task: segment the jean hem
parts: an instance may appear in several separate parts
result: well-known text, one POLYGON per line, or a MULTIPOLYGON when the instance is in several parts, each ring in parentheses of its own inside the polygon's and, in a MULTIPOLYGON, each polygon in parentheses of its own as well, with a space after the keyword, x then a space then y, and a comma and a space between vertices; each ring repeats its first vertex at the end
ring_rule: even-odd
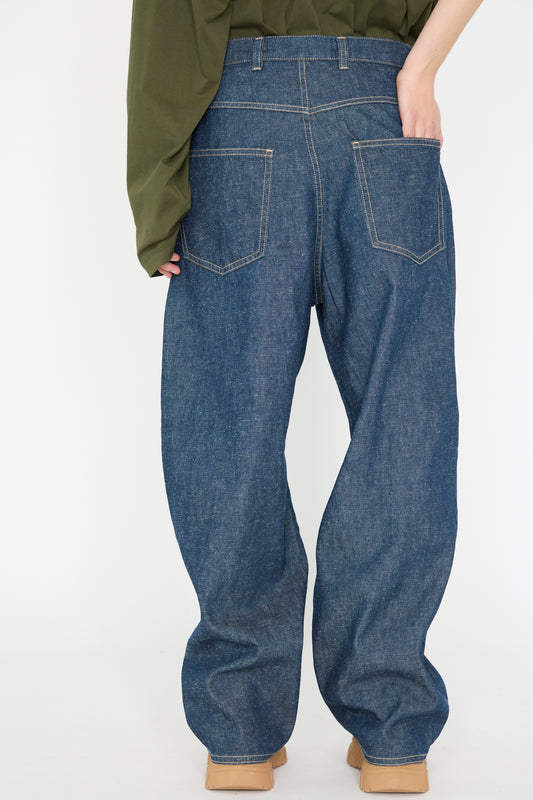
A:
POLYGON ((380 766, 397 766, 407 764, 422 763, 427 757, 427 753, 396 757, 382 757, 369 755, 359 742, 364 758, 369 763, 380 766))
POLYGON ((229 756, 219 755, 214 755, 210 753, 211 762, 218 764, 232 764, 236 765, 241 764, 249 764, 264 763, 270 759, 273 754, 278 751, 274 751, 269 754, 262 754, 242 756, 236 755, 229 756))

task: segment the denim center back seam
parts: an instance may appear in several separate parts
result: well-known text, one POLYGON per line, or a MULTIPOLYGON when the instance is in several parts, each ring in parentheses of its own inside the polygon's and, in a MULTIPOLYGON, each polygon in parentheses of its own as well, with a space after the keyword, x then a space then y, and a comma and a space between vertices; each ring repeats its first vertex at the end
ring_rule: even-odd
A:
POLYGON ((250 101, 238 102, 213 100, 210 106, 222 108, 248 108, 299 113, 302 117, 307 148, 311 162, 315 187, 317 216, 313 262, 313 272, 315 304, 323 303, 321 276, 323 225, 323 190, 319 163, 312 135, 311 114, 355 104, 381 102, 397 104, 397 98, 385 96, 371 96, 363 98, 354 98, 313 106, 309 104, 305 62, 318 60, 337 61, 339 70, 350 69, 350 62, 375 62, 397 66, 402 62, 398 59, 377 58, 386 46, 383 39, 372 37, 327 36, 323 34, 316 34, 309 37, 284 36, 281 43, 276 36, 238 37, 229 40, 224 63, 225 67, 234 64, 250 63, 253 71, 261 71, 265 59, 272 61, 297 61, 302 102, 300 107, 289 104, 261 103, 250 101), (305 51, 306 40, 315 39, 326 41, 332 49, 332 55, 317 56, 305 51), (295 49, 295 55, 279 55, 279 46, 284 47, 290 39, 295 49), (361 58, 361 47, 368 51, 370 58, 361 58), (244 58, 234 58, 242 53, 244 58))
POLYGON ((310 117, 308 113, 309 109, 307 87, 305 68, 305 60, 298 60, 300 86, 302 99, 302 108, 304 111, 302 118, 307 147, 312 166, 315 185, 317 219, 316 224, 315 245, 313 259, 313 269, 315 292, 315 304, 322 303, 321 272, 320 268, 321 258, 322 230, 323 212, 323 198, 322 185, 319 165, 312 137, 310 117))

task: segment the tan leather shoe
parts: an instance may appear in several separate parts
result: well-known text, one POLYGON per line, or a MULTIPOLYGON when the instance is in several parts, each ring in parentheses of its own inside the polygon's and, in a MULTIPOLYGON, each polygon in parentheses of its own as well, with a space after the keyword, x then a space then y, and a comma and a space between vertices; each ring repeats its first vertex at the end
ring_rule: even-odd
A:
POLYGON ((273 773, 273 768, 286 763, 287 759, 286 749, 284 745, 280 750, 275 753, 265 762, 250 764, 225 764, 213 763, 209 752, 208 756, 205 787, 209 789, 220 789, 239 790, 243 789, 258 790, 267 790, 273 788, 274 784, 273 773))
POLYGON ((429 788, 427 766, 427 759, 421 762, 409 764, 384 766, 372 764, 367 762, 355 737, 353 737, 348 751, 347 760, 349 765, 361 770, 360 785, 361 790, 369 792, 426 792, 429 788))

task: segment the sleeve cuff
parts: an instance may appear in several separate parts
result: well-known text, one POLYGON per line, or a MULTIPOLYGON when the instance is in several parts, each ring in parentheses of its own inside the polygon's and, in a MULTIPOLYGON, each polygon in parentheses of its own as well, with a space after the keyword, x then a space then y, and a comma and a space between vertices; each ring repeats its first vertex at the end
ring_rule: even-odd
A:
POLYGON ((163 242, 158 243, 157 245, 146 250, 142 253, 138 253, 139 260, 142 266, 147 273, 149 277, 153 277, 164 276, 158 269, 165 263, 171 260, 171 257, 175 251, 177 232, 175 232, 163 242))

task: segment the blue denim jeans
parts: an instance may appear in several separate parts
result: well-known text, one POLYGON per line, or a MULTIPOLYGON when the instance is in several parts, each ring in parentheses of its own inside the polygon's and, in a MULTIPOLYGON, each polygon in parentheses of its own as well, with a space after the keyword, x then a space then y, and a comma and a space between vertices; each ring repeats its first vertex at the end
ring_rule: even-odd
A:
POLYGON ((317 538, 312 627, 313 664, 321 696, 341 726, 357 738, 369 763, 389 765, 421 762, 448 719, 449 707, 444 680, 424 653, 427 630, 441 602, 452 564, 457 528, 456 477, 459 420, 454 355, 455 275, 451 201, 441 166, 439 139, 402 136, 395 78, 411 47, 396 40, 359 36, 293 35, 229 39, 218 93, 195 129, 190 148, 191 207, 182 221, 176 244, 182 271, 169 280, 164 317, 161 399, 162 460, 170 512, 183 560, 199 600, 200 619, 187 642, 181 673, 184 708, 188 725, 218 764, 263 762, 286 743, 294 729, 299 693, 308 561, 289 491, 284 449, 295 382, 305 353, 311 309, 314 305, 323 343, 348 417, 350 442, 322 517, 317 538))

